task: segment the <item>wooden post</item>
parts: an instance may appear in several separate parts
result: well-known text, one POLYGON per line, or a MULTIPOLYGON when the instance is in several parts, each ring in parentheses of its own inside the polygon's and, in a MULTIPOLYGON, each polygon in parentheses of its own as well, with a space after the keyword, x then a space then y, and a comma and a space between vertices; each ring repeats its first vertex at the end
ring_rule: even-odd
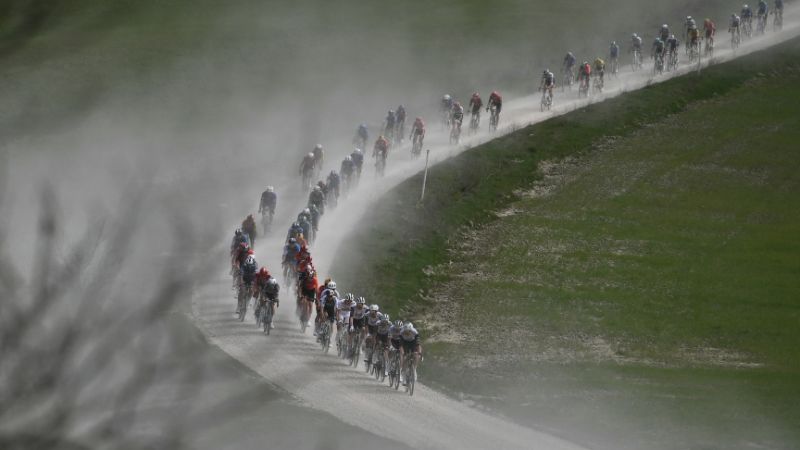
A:
POLYGON ((422 189, 421 196, 419 202, 420 203, 422 203, 424 199, 427 178, 430 149, 426 149, 426 159, 424 172, 422 189))

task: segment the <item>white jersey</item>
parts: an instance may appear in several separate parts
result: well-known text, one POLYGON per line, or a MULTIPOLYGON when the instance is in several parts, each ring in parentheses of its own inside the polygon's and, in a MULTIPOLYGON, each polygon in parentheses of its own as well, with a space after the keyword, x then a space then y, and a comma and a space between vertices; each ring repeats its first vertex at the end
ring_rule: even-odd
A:
POLYGON ((336 307, 339 312, 339 317, 342 322, 346 322, 349 320, 353 306, 355 303, 351 301, 348 305, 348 299, 339 299, 337 303, 336 307))
POLYGON ((419 335, 416 329, 412 329, 410 330, 403 330, 400 336, 401 336, 402 340, 408 342, 412 342, 418 339, 418 335, 419 335))
POLYGON ((367 314, 367 321, 368 325, 373 326, 377 326, 378 322, 383 319, 383 314, 379 312, 373 316, 372 314, 367 314))
POLYGON ((383 318, 378 322, 377 327, 377 333, 381 335, 386 335, 388 334, 391 327, 393 326, 392 323, 384 318, 383 318))
POLYGON ((365 317, 369 311, 367 306, 363 304, 362 304, 360 308, 358 304, 355 306, 352 311, 352 316, 355 320, 359 320, 365 317))

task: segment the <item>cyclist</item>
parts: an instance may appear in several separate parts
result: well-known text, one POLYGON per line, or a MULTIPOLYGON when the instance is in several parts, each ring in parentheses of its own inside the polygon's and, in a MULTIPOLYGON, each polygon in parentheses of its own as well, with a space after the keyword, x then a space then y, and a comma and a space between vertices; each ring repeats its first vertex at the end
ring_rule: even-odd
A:
POLYGON ((656 59, 662 66, 663 64, 664 42, 657 37, 654 41, 651 49, 652 53, 652 58, 656 59))
POLYGON ((324 152, 323 148, 321 144, 316 144, 312 152, 314 159, 314 167, 317 173, 321 172, 324 159, 324 152))
POLYGON ((411 129, 410 140, 414 143, 418 141, 420 149, 421 149, 425 135, 425 123, 421 117, 416 117, 411 129))
POLYGON ((360 124, 357 129, 355 135, 353 139, 353 144, 356 148, 361 149, 366 148, 368 140, 368 132, 366 124, 360 124))
MULTIPOLYGON (((367 349, 374 350, 374 346, 375 336, 378 324, 383 315, 379 312, 380 308, 376 303, 369 306, 369 311, 366 316, 366 329, 367 327, 365 342, 365 348, 367 349)), ((370 361, 364 359, 365 363, 370 361)))
POLYGON ((340 170, 342 182, 345 186, 345 191, 350 187, 352 177, 355 171, 355 164, 351 155, 347 155, 341 163, 340 170))
POLYGON ((631 39, 631 47, 628 53, 635 52, 639 54, 639 66, 641 66, 642 39, 642 38, 637 35, 637 33, 633 33, 631 39))
POLYGON ((728 32, 731 33, 740 34, 740 25, 741 21, 740 17, 735 14, 732 14, 731 17, 728 32))
POLYGON ((390 342, 395 351, 399 351, 401 344, 401 340, 400 335, 403 330, 403 320, 396 320, 392 326, 389 331, 389 336, 390 342))
POLYGON ((323 191, 321 186, 317 185, 313 189, 309 195, 308 204, 316 206, 319 211, 321 215, 324 215, 325 195, 323 191))
POLYGON ((352 293, 348 293, 336 304, 337 328, 337 334, 343 332, 347 333, 347 346, 349 347, 352 342, 352 334, 353 328, 351 322, 351 315, 356 304, 354 295, 352 293), (344 327, 344 331, 342 331, 342 327, 344 327))
POLYGON ((714 38, 716 29, 715 24, 711 19, 707 18, 704 21, 703 26, 705 38, 708 40, 710 46, 713 47, 714 43, 714 38))
POLYGON ((782 20, 783 10, 783 0, 775 0, 773 13, 782 20))
POLYGON ((699 30, 695 27, 689 31, 690 48, 695 48, 699 50, 699 46, 700 34, 699 30))
POLYGON ((396 122, 396 118, 394 110, 389 110, 386 118, 384 121, 384 136, 388 136, 390 140, 393 139, 396 122))
POLYGON ((294 270, 296 267, 296 255, 301 251, 301 246, 297 242, 296 238, 289 238, 286 243, 284 247, 282 260, 282 264, 284 268, 285 275, 288 275, 288 270, 290 269, 294 270))
MULTIPOLYGON (((246 290, 246 297, 252 296, 252 291, 257 271, 258 271, 258 264, 254 256, 253 250, 249 248, 247 256, 242 262, 239 267, 239 271, 241 278, 241 288, 246 290)), ((237 305, 237 314, 239 313, 238 304, 237 305)))
POLYGON ((479 120, 480 110, 483 106, 483 102, 478 92, 474 92, 470 100, 468 108, 471 114, 473 120, 479 120))
POLYGON ((239 269, 241 265, 247 256, 249 251, 251 250, 247 242, 241 242, 234 250, 231 255, 231 274, 233 277, 233 283, 232 288, 235 289, 237 285, 240 273, 239 274, 239 269))
POLYGON ((314 152, 305 155, 299 167, 299 174, 302 176, 304 185, 303 188, 307 189, 313 173, 315 167, 315 163, 314 152))
POLYGON ((662 41, 666 41, 669 37, 671 33, 670 32, 668 24, 663 24, 660 30, 659 35, 659 36, 662 41))
POLYGON ((356 148, 350 155, 352 159, 355 170, 355 174, 357 181, 360 177, 361 171, 363 166, 364 156, 362 149, 356 148))
POLYGON ((502 108, 502 96, 496 91, 492 91, 489 98, 486 109, 487 113, 491 108, 495 108, 495 112, 498 116, 502 108))
POLYGON ((573 68, 577 61, 572 52, 568 52, 565 56, 562 65, 562 69, 566 77, 568 73, 570 77, 574 76, 573 68))
MULTIPOLYGON (((269 272, 266 267, 262 267, 256 276, 255 283, 254 297, 259 301, 259 309, 269 305, 271 311, 271 315, 274 316, 275 310, 279 305, 279 301, 278 297, 280 288, 277 281, 269 272)), ((274 328, 274 324, 270 323, 270 328, 274 328)))
POLYGON ((616 42, 612 41, 609 51, 609 57, 612 64, 612 72, 616 73, 618 66, 619 53, 620 49, 616 42))
POLYGON ((598 56, 595 60, 593 66, 594 64, 594 71, 595 77, 599 78, 601 90, 604 83, 604 78, 605 62, 602 58, 598 56))
POLYGON ((267 186, 266 190, 262 193, 258 212, 262 214, 262 218, 265 216, 269 215, 271 223, 275 210, 277 202, 277 195, 275 194, 273 186, 267 186))
MULTIPOLYGON (((408 354, 413 354, 414 362, 413 366, 414 370, 415 379, 418 379, 416 372, 422 351, 419 334, 410 321, 404 325, 403 330, 400 335, 401 343, 400 351, 401 353, 401 368, 404 367, 405 357, 408 354)), ((404 376, 401 369, 401 383, 404 383, 404 376)))
POLYGON ((305 327, 309 326, 312 307, 316 304, 317 294, 319 286, 317 274, 313 266, 309 265, 304 273, 302 271, 298 277, 299 295, 298 299, 301 303, 300 307, 302 308, 303 313, 302 317, 306 318, 305 327))
POLYGON ((336 317, 336 306, 340 300, 335 281, 327 281, 326 287, 319 295, 318 309, 322 312, 318 315, 319 321, 318 325, 321 326, 324 321, 328 321, 332 327, 336 317))
POLYGON ((741 11, 740 16, 741 14, 741 19, 746 25, 751 26, 752 17, 753 13, 751 8, 746 4, 744 4, 741 11))
POLYGON ((765 0, 759 0, 758 5, 757 14, 759 23, 766 23, 766 19, 768 14, 768 6, 765 0))
POLYGON ((406 112, 404 107, 402 104, 397 107, 395 115, 396 119, 396 131, 395 136, 397 136, 398 140, 402 141, 404 133, 405 128, 406 112))
POLYGON ((243 232, 241 228, 236 228, 234 235, 232 239, 230 251, 232 257, 242 243, 246 244, 249 248, 250 243, 248 235, 243 232))
POLYGON ((328 190, 334 203, 337 203, 340 195, 340 185, 341 179, 339 174, 335 170, 331 170, 331 171, 327 177, 327 182, 328 190))
POLYGON ((356 301, 356 303, 351 313, 350 330, 363 336, 366 329, 366 319, 369 309, 365 302, 364 297, 359 297, 356 301))
POLYGON ((451 111, 453 106, 453 98, 448 93, 442 97, 440 104, 440 112, 446 124, 449 125, 451 111))
POLYGON ((552 102, 553 96, 553 89, 555 86, 555 77, 553 73, 548 69, 543 70, 542 78, 540 84, 540 90, 545 92, 546 90, 552 102))
POLYGON ((384 370, 384 376, 388 376, 388 368, 387 368, 389 344, 389 331, 393 324, 392 323, 389 314, 383 314, 376 326, 376 350, 380 350, 383 352, 384 370))
POLYGON ((456 100, 453 104, 451 112, 451 121, 453 128, 457 127, 460 131, 463 120, 464 110, 463 106, 456 100))
POLYGON ((580 82, 582 87, 588 90, 591 73, 591 67, 588 61, 584 61, 579 68, 578 78, 579 84, 580 82))
POLYGON ((384 165, 388 155, 389 147, 390 145, 388 140, 381 134, 376 141, 374 145, 372 154, 373 158, 378 158, 384 162, 384 165))
POLYGON ((673 55, 676 55, 679 47, 679 41, 674 34, 669 36, 666 42, 667 51, 671 58, 676 57, 673 55))
POLYGON ((256 230, 256 223, 254 218, 252 214, 249 214, 244 220, 241 225, 242 231, 249 236, 250 246, 255 248, 256 230))

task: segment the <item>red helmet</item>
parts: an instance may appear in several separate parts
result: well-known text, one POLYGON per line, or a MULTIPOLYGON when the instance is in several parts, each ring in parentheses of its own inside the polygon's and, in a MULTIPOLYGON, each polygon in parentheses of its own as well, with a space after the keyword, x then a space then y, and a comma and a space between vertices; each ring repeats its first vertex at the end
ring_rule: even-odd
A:
POLYGON ((253 249, 251 248, 247 250, 247 254, 249 255, 253 255, 255 253, 253 249))
POLYGON ((474 92, 472 96, 474 98, 479 98, 480 96, 478 92, 474 92))
POLYGON ((501 95, 496 91, 492 91, 491 95, 494 96, 498 97, 501 95))
POLYGON ((270 275, 269 274, 269 272, 266 267, 261 267, 259 271, 259 275, 266 276, 270 275))

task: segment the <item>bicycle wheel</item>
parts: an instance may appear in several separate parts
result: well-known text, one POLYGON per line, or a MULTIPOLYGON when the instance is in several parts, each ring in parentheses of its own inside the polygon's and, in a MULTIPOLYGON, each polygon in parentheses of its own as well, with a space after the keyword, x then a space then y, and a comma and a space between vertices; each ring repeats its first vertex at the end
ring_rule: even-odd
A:
POLYGON ((270 333, 273 316, 271 309, 268 305, 266 308, 266 313, 265 311, 264 316, 262 319, 264 330, 264 331, 268 336, 270 333))

